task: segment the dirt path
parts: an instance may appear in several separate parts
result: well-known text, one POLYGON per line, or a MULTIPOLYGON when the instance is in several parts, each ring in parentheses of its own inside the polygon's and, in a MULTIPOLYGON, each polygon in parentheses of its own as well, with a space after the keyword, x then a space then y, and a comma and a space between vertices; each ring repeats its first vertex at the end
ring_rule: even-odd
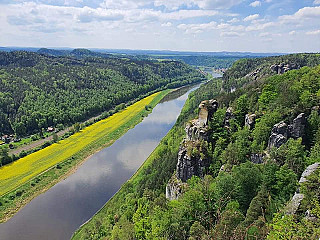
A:
MULTIPOLYGON (((53 139, 53 135, 52 135, 45 138, 34 141, 33 141, 29 144, 23 145, 15 149, 13 149, 9 150, 9 154, 12 155, 12 154, 17 155, 18 155, 23 151, 28 151, 32 149, 36 148, 44 144, 45 142, 50 141, 53 139)), ((60 137, 64 135, 66 133, 71 130, 72 127, 69 127, 65 129, 58 132, 57 133, 58 137, 60 137)), ((85 122, 93 120, 100 117, 100 115, 94 117, 92 117, 89 119, 85 121, 85 122)))
MULTIPOLYGON (((9 152, 10 155, 15 154, 15 155, 19 155, 21 151, 28 151, 35 148, 40 146, 44 144, 45 142, 50 141, 53 139, 53 135, 52 135, 45 138, 34 141, 33 141, 29 144, 23 145, 18 148, 14 149, 11 149, 9 152)), ((57 132, 57 135, 60 137, 70 130, 72 128, 70 127, 67 128, 61 131, 57 132)))

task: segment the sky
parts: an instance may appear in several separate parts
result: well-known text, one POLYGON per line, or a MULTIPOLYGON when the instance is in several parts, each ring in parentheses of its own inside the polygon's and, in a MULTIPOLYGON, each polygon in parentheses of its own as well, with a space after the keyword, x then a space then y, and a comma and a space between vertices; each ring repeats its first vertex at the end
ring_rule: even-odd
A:
POLYGON ((0 46, 43 47, 97 48, 114 49, 139 49, 193 51, 214 51, 285 52, 320 52, 320 0, 176 0, 32 0, 0 0, 0 46))

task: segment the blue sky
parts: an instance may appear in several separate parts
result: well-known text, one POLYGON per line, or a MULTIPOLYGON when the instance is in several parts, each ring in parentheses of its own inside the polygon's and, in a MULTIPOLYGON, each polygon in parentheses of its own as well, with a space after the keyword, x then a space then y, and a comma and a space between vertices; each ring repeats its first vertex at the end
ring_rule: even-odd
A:
POLYGON ((201 51, 240 51, 263 52, 320 52, 320 0, 177 0, 32 0, 0 0, 0 46, 62 47, 149 49, 201 51))

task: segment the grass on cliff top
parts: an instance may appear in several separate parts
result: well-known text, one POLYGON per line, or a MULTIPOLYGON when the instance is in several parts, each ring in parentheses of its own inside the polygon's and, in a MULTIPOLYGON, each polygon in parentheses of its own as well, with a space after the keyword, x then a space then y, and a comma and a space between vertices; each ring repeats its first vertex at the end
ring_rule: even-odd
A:
POLYGON ((18 160, 10 164, 0 168, 0 222, 7 220, 13 213, 18 211, 19 207, 25 204, 42 191, 54 185, 60 178, 68 173, 72 167, 102 147, 109 145, 131 128, 142 120, 144 116, 148 114, 149 106, 153 107, 171 90, 167 90, 150 95, 121 111, 84 129, 68 138, 18 160))

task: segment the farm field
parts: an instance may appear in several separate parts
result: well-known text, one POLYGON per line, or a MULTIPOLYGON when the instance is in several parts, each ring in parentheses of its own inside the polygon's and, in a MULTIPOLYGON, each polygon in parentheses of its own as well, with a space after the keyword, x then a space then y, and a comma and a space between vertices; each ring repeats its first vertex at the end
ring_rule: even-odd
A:
MULTIPOLYGON (((171 90, 166 90, 161 92, 155 93, 141 100, 121 111, 82 130, 67 138, 44 149, 29 155, 1 168, 0 169, 0 200, 2 203, 0 206, 0 212, 1 220, 7 214, 8 210, 6 205, 10 205, 10 200, 14 200, 9 195, 14 194, 15 198, 14 201, 16 206, 19 197, 25 201, 24 197, 21 198, 20 194, 27 196, 35 196, 30 193, 30 189, 36 184, 38 184, 38 180, 43 175, 50 175, 50 171, 56 172, 57 168, 70 168, 72 167, 71 161, 80 162, 79 157, 82 160, 102 147, 109 145, 137 123, 147 114, 146 105, 153 107, 171 90), (17 194, 14 192, 20 192, 17 194), (27 184, 29 182, 32 184, 27 184)), ((66 169, 62 169, 61 173, 66 173, 66 169)), ((36 186, 35 189, 40 190, 42 189, 36 186)))

